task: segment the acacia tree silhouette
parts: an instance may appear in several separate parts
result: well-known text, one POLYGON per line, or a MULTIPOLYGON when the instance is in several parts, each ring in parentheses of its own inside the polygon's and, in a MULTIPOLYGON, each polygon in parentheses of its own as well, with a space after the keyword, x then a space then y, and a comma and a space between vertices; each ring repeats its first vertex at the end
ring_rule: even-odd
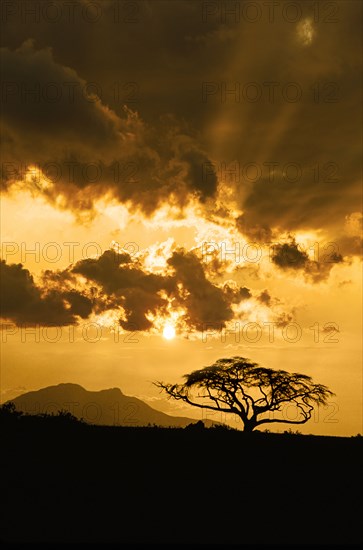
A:
POLYGON ((310 418, 315 405, 326 405, 329 397, 334 395, 326 386, 313 383, 310 376, 262 367, 246 358, 237 357, 219 359, 212 365, 183 376, 186 380, 184 384, 169 384, 158 381, 153 383, 167 394, 168 398, 172 398, 183 401, 195 407, 236 414, 241 418, 245 432, 250 432, 261 424, 272 423, 305 424, 310 418), (282 414, 283 408, 288 402, 296 405, 300 416, 295 420, 290 420, 283 418, 273 418, 265 416, 277 413, 282 414), (193 389, 198 389, 197 395, 192 395, 193 389))

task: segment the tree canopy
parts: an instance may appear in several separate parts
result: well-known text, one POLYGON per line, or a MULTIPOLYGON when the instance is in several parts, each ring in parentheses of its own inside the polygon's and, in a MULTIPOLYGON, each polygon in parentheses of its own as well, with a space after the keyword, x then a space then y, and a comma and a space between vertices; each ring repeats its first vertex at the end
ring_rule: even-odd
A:
POLYGON ((328 398, 334 395, 326 386, 313 383, 312 378, 306 375, 262 367, 246 358, 235 356, 236 357, 218 359, 214 364, 184 375, 185 382, 181 384, 171 384, 158 381, 154 384, 165 392, 169 398, 183 401, 195 407, 228 413, 234 413, 242 420, 244 431, 251 431, 258 426, 269 423, 304 424, 311 418, 314 406, 326 405, 328 398), (296 420, 290 420, 283 416, 283 411, 287 404, 292 404, 296 406, 298 414, 296 420))

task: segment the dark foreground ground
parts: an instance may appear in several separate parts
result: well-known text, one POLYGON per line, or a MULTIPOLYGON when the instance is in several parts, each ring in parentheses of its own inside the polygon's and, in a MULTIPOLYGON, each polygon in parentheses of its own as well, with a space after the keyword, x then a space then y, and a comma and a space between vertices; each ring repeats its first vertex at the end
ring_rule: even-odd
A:
POLYGON ((159 543, 320 544, 356 544, 361 542, 362 496, 362 437, 342 438, 256 433, 249 435, 224 429, 177 429, 97 427, 57 418, 23 417, 13 421, 3 420, 1 428, 1 540, 5 542, 78 542, 159 543))

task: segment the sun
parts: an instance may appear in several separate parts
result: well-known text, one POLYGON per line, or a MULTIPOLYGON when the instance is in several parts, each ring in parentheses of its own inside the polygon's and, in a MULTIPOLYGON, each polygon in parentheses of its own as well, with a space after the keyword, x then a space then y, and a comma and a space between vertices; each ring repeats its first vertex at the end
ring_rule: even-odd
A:
POLYGON ((172 340, 175 336, 175 328, 171 325, 168 324, 167 326, 166 324, 163 330, 163 337, 168 340, 172 340))

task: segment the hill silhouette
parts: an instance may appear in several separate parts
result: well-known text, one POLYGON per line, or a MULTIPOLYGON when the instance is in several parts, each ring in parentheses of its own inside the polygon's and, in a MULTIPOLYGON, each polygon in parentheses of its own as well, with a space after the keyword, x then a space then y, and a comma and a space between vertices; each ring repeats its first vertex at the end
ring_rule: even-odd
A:
MULTIPOLYGON (((139 426, 156 425, 162 427, 184 427, 196 421, 196 419, 169 415, 153 408, 138 398, 124 395, 119 388, 114 388, 97 391, 89 391, 77 384, 69 383, 62 383, 56 385, 25 393, 11 400, 15 405, 17 410, 30 414, 51 413, 55 414, 61 410, 66 410, 79 419, 83 418, 87 422, 98 425, 111 426, 139 426)), ((206 427, 210 427, 213 421, 206 419, 204 423, 206 427)))

